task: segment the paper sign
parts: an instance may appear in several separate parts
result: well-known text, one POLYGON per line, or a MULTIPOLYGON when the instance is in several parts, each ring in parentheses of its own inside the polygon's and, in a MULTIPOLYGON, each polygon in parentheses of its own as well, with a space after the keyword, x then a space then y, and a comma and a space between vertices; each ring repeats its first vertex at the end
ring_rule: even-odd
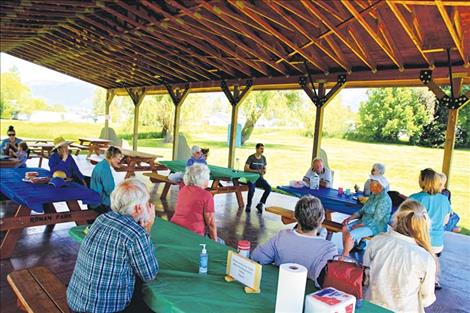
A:
POLYGON ((260 290, 260 285, 262 270, 262 266, 255 262, 232 251, 228 251, 227 263, 226 274, 230 276, 244 285, 254 290, 260 290))

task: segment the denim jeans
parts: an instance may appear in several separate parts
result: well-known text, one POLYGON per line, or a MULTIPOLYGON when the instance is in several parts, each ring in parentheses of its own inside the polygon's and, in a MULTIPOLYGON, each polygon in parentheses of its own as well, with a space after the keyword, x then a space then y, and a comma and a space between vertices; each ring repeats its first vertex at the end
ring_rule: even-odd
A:
POLYGON ((267 181, 266 181, 261 175, 255 183, 249 182, 248 183, 249 190, 248 191, 247 207, 250 207, 252 203, 252 199, 254 195, 256 187, 260 188, 264 190, 264 192, 260 200, 261 203, 265 204, 268 197, 271 191, 271 187, 267 181))

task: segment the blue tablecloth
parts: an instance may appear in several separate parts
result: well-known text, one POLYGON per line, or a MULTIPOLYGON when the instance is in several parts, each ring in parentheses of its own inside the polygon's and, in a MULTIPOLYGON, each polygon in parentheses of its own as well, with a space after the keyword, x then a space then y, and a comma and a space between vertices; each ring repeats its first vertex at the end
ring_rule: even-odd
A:
POLYGON ((305 195, 312 195, 320 199, 325 209, 331 210, 337 212, 350 215, 359 210, 363 205, 356 200, 357 199, 353 199, 353 195, 349 196, 343 195, 338 195, 338 191, 336 189, 328 188, 322 188, 315 190, 313 190, 307 187, 297 188, 292 187, 288 186, 278 186, 277 188, 295 196, 300 198, 305 195))
POLYGON ((74 200, 81 200, 85 204, 100 204, 100 195, 94 191, 74 182, 67 182, 64 187, 58 188, 48 184, 34 184, 22 181, 27 171, 35 171, 39 173, 39 176, 50 176, 50 172, 40 168, 0 168, 0 192, 11 200, 19 204, 27 206, 32 210, 39 213, 43 213, 43 204, 50 203, 74 200))

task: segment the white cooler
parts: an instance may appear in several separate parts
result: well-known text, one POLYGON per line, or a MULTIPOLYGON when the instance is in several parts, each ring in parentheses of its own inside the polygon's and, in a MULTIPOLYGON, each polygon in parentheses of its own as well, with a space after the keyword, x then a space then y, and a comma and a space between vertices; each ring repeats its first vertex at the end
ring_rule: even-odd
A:
POLYGON ((304 312, 307 313, 354 313, 355 311, 356 298, 351 295, 335 289, 330 287, 318 291, 314 293, 306 295, 305 304, 305 308, 304 312))

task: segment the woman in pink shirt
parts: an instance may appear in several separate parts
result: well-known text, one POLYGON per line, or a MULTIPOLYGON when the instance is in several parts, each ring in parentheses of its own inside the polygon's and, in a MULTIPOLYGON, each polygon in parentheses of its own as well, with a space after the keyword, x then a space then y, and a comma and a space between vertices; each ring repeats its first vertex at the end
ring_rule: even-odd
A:
POLYGON ((218 241, 217 230, 215 221, 214 206, 214 200, 212 194, 206 190, 209 183, 209 176, 210 172, 208 167, 204 164, 195 163, 191 166, 187 167, 185 173, 183 180, 185 185, 180 189, 177 199, 175 213, 170 221, 190 230, 202 236, 208 234, 213 241, 218 241))

